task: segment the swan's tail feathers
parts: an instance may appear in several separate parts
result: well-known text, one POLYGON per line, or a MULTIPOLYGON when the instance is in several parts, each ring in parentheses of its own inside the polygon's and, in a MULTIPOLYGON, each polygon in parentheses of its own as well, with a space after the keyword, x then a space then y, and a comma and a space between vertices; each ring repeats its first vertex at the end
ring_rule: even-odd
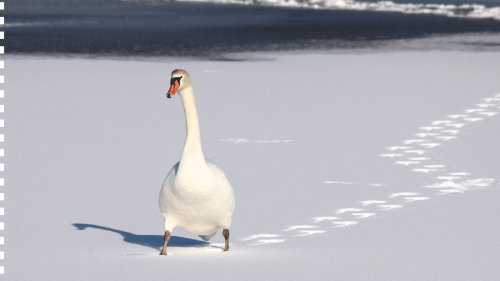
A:
POLYGON ((208 235, 198 235, 202 240, 207 241, 211 238, 217 233, 215 231, 215 233, 208 235))

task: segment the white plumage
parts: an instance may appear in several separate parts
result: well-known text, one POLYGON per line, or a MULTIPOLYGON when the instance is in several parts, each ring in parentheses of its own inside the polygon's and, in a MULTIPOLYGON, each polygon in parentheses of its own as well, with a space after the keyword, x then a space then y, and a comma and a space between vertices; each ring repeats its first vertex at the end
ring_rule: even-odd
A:
POLYGON ((165 241, 163 251, 159 254, 166 254, 166 246, 173 228, 178 226, 193 234, 199 235, 204 240, 210 239, 221 226, 224 230, 223 234, 226 239, 226 250, 228 250, 228 240, 232 214, 235 207, 235 200, 232 188, 221 168, 212 161, 204 158, 201 147, 198 118, 192 85, 188 74, 183 70, 174 70, 172 74, 170 91, 166 94, 169 98, 178 92, 184 108, 186 119, 187 135, 181 159, 169 172, 163 184, 159 198, 159 206, 165 220, 165 241))

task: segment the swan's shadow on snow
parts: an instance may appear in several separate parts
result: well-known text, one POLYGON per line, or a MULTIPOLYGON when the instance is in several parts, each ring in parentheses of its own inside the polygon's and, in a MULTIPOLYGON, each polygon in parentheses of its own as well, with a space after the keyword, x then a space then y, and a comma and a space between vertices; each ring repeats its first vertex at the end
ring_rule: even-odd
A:
MULTIPOLYGON (((155 250, 159 250, 163 247, 164 235, 138 235, 128 232, 110 228, 97 225, 89 224, 74 223, 73 225, 79 230, 84 230, 87 228, 93 228, 112 232, 117 233, 123 236, 123 241, 128 243, 154 248, 155 250)), ((210 243, 198 240, 187 238, 180 237, 176 236, 171 236, 168 245, 170 247, 199 247, 210 246, 210 243)))

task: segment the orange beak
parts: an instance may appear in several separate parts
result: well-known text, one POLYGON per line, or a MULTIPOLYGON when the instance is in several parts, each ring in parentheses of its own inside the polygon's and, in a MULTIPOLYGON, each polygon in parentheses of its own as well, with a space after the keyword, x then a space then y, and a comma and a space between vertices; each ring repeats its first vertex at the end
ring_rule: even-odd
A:
POLYGON ((167 98, 172 98, 170 97, 174 96, 177 91, 179 87, 179 82, 177 81, 175 81, 174 84, 172 84, 168 92, 167 93, 167 98))

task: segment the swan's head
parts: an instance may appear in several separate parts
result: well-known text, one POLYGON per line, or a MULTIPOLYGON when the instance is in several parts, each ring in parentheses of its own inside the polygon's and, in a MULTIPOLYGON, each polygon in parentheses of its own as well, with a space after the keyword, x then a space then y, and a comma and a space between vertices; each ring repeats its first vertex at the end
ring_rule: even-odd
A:
POLYGON ((181 91, 186 88, 188 88, 191 84, 190 78, 188 74, 185 70, 179 69, 177 69, 173 71, 171 75, 170 86, 169 90, 166 94, 167 98, 172 98, 170 97, 174 96, 177 91, 181 91))

